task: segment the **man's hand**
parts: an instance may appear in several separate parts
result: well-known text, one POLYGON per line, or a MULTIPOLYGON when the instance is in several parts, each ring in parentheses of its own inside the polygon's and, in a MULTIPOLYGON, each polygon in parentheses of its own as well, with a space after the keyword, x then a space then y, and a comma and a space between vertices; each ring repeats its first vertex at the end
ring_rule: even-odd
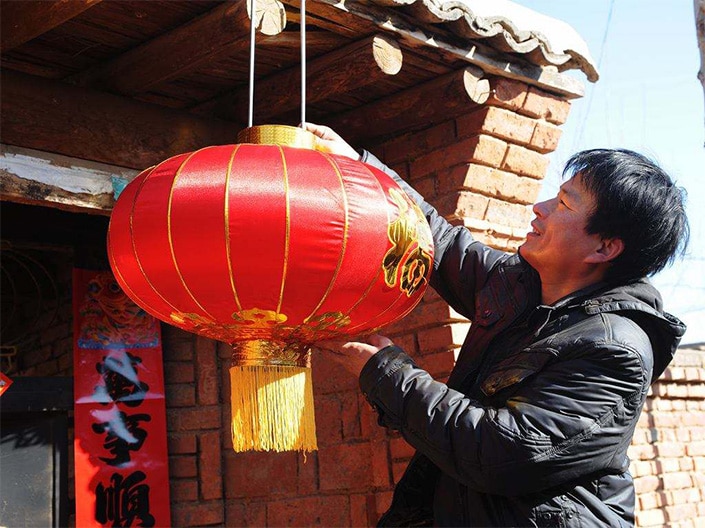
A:
POLYGON ((317 343, 314 347, 324 352, 331 359, 338 363, 355 376, 359 376, 362 369, 369 359, 380 350, 393 344, 391 340, 383 336, 375 335, 367 336, 366 342, 358 341, 349 342, 335 341, 328 341, 317 343))
POLYGON ((329 127, 306 122, 303 128, 314 134, 316 137, 315 149, 324 152, 345 156, 358 161, 360 157, 359 153, 340 136, 329 127))

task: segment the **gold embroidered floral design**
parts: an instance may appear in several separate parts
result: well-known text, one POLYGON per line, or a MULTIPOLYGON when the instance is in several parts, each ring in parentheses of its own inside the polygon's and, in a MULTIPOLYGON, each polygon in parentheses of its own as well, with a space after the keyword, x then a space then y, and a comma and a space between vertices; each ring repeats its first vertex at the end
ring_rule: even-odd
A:
POLYGON ((395 287, 399 281, 399 288, 409 297, 420 288, 425 281, 432 264, 432 243, 429 229, 420 208, 405 195, 395 189, 390 189, 390 197, 397 206, 399 211, 399 217, 388 225, 388 236, 393 245, 385 255, 383 263, 385 282, 388 286, 395 287))

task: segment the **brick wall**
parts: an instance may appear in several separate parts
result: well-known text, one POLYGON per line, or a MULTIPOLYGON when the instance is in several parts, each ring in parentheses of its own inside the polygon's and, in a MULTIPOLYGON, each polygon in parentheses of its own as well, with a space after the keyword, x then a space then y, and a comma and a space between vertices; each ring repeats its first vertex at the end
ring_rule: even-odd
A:
POLYGON ((657 382, 652 386, 629 452, 631 463, 630 470, 634 478, 637 495, 637 525, 644 528, 668 526, 672 528, 705 527, 705 346, 698 349, 680 349, 671 364, 657 382))

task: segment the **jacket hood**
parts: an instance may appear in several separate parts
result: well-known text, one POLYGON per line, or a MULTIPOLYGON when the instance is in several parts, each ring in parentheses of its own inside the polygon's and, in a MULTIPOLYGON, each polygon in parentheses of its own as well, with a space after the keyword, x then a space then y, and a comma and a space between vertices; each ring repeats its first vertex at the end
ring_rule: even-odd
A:
POLYGON ((641 279, 624 285, 616 286, 606 286, 598 292, 589 300, 582 303, 586 312, 592 314, 598 313, 617 312, 635 321, 647 334, 651 340, 654 356, 654 369, 652 382, 656 380, 664 371, 673 358, 686 329, 686 325, 676 317, 664 311, 661 295, 648 279, 641 279))

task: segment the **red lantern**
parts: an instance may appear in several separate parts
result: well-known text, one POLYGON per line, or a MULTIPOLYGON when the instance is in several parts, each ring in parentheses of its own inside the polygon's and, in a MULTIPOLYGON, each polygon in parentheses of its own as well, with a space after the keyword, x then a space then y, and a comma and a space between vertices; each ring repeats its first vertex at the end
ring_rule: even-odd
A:
POLYGON ((116 203, 110 220, 108 249, 111 266, 122 289, 144 310, 167 323, 232 345, 233 442, 235 450, 316 450, 310 375, 310 346, 319 340, 338 339, 372 331, 403 317, 419 302, 426 288, 433 257, 430 229, 421 211, 389 176, 366 164, 313 149, 314 136, 300 128, 266 125, 245 130, 245 141, 235 145, 215 146, 176 156, 140 173, 123 191, 116 203), (303 381, 294 381, 292 374, 303 375, 303 381))

